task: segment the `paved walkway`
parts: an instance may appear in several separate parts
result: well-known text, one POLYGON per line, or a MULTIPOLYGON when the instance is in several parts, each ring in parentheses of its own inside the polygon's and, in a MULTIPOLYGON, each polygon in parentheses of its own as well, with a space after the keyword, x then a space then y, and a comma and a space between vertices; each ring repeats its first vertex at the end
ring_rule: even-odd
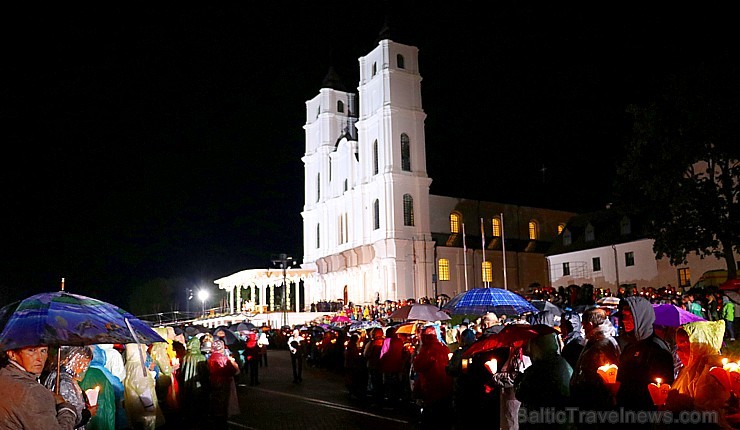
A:
POLYGON ((277 429, 316 430, 323 429, 340 430, 381 430, 412 429, 417 428, 414 409, 410 406, 399 410, 387 407, 370 406, 368 403, 350 399, 345 388, 342 372, 303 365, 303 382, 299 384, 292 384, 292 371, 288 350, 272 350, 268 351, 268 367, 260 367, 259 376, 260 386, 250 386, 246 383, 240 383, 237 388, 242 414, 229 419, 229 429, 271 430, 277 429))

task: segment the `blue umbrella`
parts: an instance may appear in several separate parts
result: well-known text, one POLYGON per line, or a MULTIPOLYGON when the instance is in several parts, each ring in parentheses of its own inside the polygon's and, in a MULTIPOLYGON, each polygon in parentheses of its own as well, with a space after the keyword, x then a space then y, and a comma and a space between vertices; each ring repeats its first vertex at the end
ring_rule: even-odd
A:
POLYGON ((36 345, 61 346, 80 346, 105 343, 137 343, 150 344, 156 342, 167 342, 160 335, 144 322, 117 306, 89 297, 58 291, 58 292, 38 294, 8 305, 0 310, 0 351, 36 345))
POLYGON ((536 313, 540 311, 523 297, 511 291, 498 288, 475 288, 459 294, 451 299, 442 309, 448 311, 454 315, 468 314, 481 315, 491 312, 501 315, 519 315, 529 312, 536 313))

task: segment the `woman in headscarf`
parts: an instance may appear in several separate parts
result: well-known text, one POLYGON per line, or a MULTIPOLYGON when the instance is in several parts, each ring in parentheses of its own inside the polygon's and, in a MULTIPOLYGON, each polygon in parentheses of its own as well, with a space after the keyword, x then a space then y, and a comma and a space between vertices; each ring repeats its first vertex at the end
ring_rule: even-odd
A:
POLYGON ((673 411, 675 416, 681 411, 716 411, 718 419, 716 428, 732 428, 725 418, 726 407, 730 398, 730 389, 709 372, 713 366, 722 368, 722 358, 720 354, 725 327, 723 319, 716 321, 699 321, 685 324, 676 331, 676 343, 678 356, 684 365, 680 371, 669 392, 666 403, 666 408, 673 411))
POLYGON ((227 418, 240 413, 234 377, 239 373, 239 366, 234 358, 226 355, 224 341, 214 338, 212 345, 211 354, 208 360, 209 379, 211 387, 210 396, 210 411, 213 421, 214 427, 226 428, 227 418))
MULTIPOLYGON (((76 411, 78 420, 74 428, 84 430, 87 423, 97 413, 97 406, 89 406, 87 398, 79 383, 84 377, 88 369, 93 356, 92 350, 88 347, 84 346, 62 346, 59 350, 58 365, 59 363, 59 377, 57 381, 57 370, 55 366, 50 371, 45 381, 44 385, 52 391, 56 391, 68 402, 74 406, 76 411), (59 389, 57 390, 57 382, 59 389)), ((52 366, 57 363, 50 360, 52 366)))
POLYGON ((156 393, 154 372, 146 367, 147 355, 147 345, 131 343, 125 345, 125 360, 126 378, 124 382, 124 399, 129 421, 134 429, 152 430, 166 422, 158 401, 156 393))

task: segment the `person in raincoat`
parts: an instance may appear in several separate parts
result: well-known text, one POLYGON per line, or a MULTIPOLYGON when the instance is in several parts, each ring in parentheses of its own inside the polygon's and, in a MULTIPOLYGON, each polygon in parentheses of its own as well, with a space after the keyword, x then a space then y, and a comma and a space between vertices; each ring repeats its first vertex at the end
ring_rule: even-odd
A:
POLYGON ((131 343, 125 345, 125 361, 126 377, 124 381, 124 402, 129 422, 134 430, 152 430, 165 424, 165 418, 160 407, 156 392, 156 385, 154 372, 145 365, 148 356, 147 345, 131 343))
POLYGON ((445 370, 449 360, 448 356, 450 352, 448 347, 440 342, 436 328, 432 326, 427 326, 422 329, 420 348, 412 363, 414 371, 418 375, 414 387, 415 397, 421 401, 422 405, 421 420, 420 425, 421 429, 438 429, 451 428, 452 420, 452 404, 454 385, 453 379, 445 370))
POLYGON ((125 366, 121 352, 113 346, 115 344, 98 344, 97 346, 103 351, 105 358, 104 368, 119 382, 113 382, 114 386, 120 386, 120 393, 117 393, 116 400, 116 429, 129 429, 130 427, 127 414, 124 405, 124 389, 123 385, 126 375, 125 366))
MULTIPOLYGON (((572 368, 559 352, 559 340, 556 332, 537 336, 529 340, 525 346, 524 351, 531 359, 532 364, 527 368, 515 382, 515 389, 516 397, 521 403, 519 417, 528 416, 533 412, 540 412, 541 408, 548 409, 553 408, 557 411, 564 411, 566 407, 570 406, 570 381, 573 372, 572 368)), ((520 428, 553 428, 554 423, 540 422, 530 422, 520 420, 520 428)), ((559 423, 558 428, 570 428, 569 423, 559 423)))
POLYGON ((249 385, 254 386, 259 385, 260 348, 258 341, 258 335, 254 332, 248 332, 245 347, 243 351, 244 361, 245 359, 244 366, 247 370, 249 379, 249 385))
POLYGON ((214 339, 211 350, 211 354, 207 361, 208 365, 210 385, 209 412, 212 420, 213 428, 227 428, 227 418, 240 413, 236 389, 236 385, 234 377, 239 373, 239 366, 234 357, 227 356, 224 343, 219 339, 214 339))
POLYGON ((208 373, 208 364, 205 356, 201 351, 201 343, 199 338, 194 336, 187 341, 187 351, 183 359, 178 375, 179 379, 182 417, 182 422, 194 424, 195 428, 199 428, 198 424, 202 424, 204 414, 198 412, 198 408, 208 404, 210 385, 208 373))
POLYGON ((666 409, 674 412, 675 417, 682 411, 709 411, 716 412, 717 420, 715 428, 732 428, 726 418, 726 409, 730 396, 730 387, 725 385, 710 372, 711 367, 723 367, 720 350, 725 329, 723 320, 716 321, 703 321, 688 323, 679 328, 676 333, 677 352, 684 365, 673 384, 666 401, 666 409))
MULTIPOLYGON (((91 348, 86 346, 63 346, 59 348, 59 364, 58 393, 62 395, 66 401, 74 405, 78 417, 75 428, 85 430, 85 426, 89 421, 96 414, 98 407, 89 405, 86 396, 79 383, 84 377, 88 369, 93 356, 91 348)), ((44 385, 52 391, 57 391, 57 368, 52 364, 52 368, 46 378, 44 385)))
POLYGON ((120 406, 123 407, 123 386, 122 382, 105 368, 106 356, 106 352, 97 345, 92 345, 93 358, 87 371, 84 377, 80 383, 80 387, 84 390, 93 389, 98 389, 97 403, 98 407, 96 414, 86 425, 87 430, 116 430, 117 405, 120 399, 120 406))

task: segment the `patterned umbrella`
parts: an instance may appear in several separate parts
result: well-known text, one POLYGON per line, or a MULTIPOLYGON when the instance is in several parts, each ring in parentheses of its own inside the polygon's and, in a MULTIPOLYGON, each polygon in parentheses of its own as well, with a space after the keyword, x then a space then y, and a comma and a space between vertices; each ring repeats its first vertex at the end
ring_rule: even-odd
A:
POLYGON ((536 313, 540 311, 523 297, 511 291, 498 288, 490 288, 477 288, 469 290, 452 298, 442 309, 450 312, 454 315, 468 314, 475 315, 482 315, 489 312, 495 313, 498 315, 518 315, 529 312, 536 313))
POLYGON ((41 293, 10 304, 0 309, 0 351, 35 345, 62 346, 79 346, 104 343, 137 343, 150 344, 156 342, 167 342, 159 334, 145 323, 128 312, 112 304, 88 297, 69 293, 64 291, 49 293, 41 293))

